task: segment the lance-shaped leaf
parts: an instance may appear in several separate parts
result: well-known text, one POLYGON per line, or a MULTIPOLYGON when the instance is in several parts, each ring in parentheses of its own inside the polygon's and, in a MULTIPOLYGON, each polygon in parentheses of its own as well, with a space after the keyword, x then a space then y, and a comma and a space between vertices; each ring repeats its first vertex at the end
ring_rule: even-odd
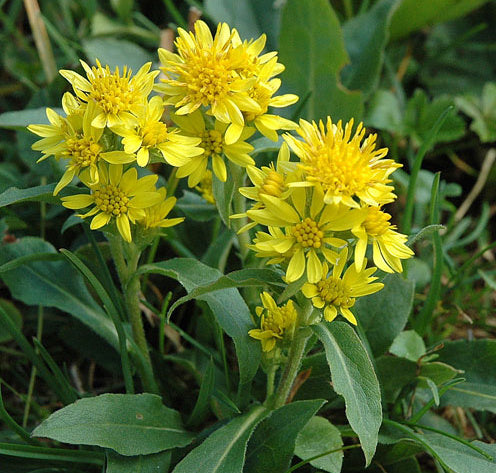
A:
POLYGON ((381 399, 379 383, 371 361, 364 346, 355 332, 347 323, 335 321, 331 323, 321 323, 312 327, 314 331, 323 344, 330 370, 334 390, 344 398, 346 406, 346 414, 351 427, 358 435, 365 455, 367 466, 374 455, 378 439, 378 433, 382 420, 381 399))
POLYGON ((184 429, 178 412, 163 405, 160 397, 152 394, 104 394, 96 397, 82 399, 54 413, 34 430, 32 435, 38 437, 46 437, 62 442, 74 444, 93 445, 113 449, 119 454, 128 456, 153 454, 171 448, 185 446, 192 441, 193 435, 184 429))

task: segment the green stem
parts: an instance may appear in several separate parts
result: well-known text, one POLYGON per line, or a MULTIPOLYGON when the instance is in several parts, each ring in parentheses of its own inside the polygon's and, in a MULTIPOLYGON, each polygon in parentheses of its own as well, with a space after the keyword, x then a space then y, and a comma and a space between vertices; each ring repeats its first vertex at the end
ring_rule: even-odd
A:
POLYGON ((122 239, 118 236, 111 235, 107 235, 108 240, 113 261, 122 287, 124 287, 125 282, 127 278, 127 269, 126 262, 124 256, 122 243, 122 239))
POLYGON ((274 393, 274 389, 275 375, 280 365, 276 364, 272 364, 267 373, 267 380, 266 399, 266 403, 270 402, 270 400, 274 393))
MULTIPOLYGON (((239 189, 243 184, 245 176, 245 172, 242 167, 233 165, 231 168, 233 174, 233 178, 235 182, 235 188, 233 198, 233 206, 235 215, 236 214, 246 213, 246 199, 239 191, 239 189)), ((247 217, 237 219, 232 219, 232 226, 236 233, 239 244, 241 259, 244 264, 249 251, 248 245, 251 244, 249 232, 238 233, 239 229, 248 223, 247 217)))
POLYGON ((308 330, 298 330, 297 330, 290 349, 287 363, 283 373, 273 402, 271 408, 276 409, 285 404, 299 369, 307 341, 310 337, 308 330))

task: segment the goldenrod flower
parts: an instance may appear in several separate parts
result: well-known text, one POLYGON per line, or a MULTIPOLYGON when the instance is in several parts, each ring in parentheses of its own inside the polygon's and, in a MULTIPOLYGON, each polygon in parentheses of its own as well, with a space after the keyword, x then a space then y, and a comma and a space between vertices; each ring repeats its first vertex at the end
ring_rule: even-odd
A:
POLYGON ((354 135, 352 137, 353 120, 347 123, 343 131, 341 120, 336 126, 328 116, 326 126, 321 120, 318 125, 314 122, 310 123, 301 118, 298 134, 303 138, 303 142, 288 134, 283 136, 291 148, 299 157, 301 161, 301 168, 304 172, 308 182, 321 185, 324 191, 326 203, 342 203, 350 207, 358 208, 361 203, 374 206, 379 206, 385 203, 392 202, 395 198, 389 175, 401 166, 390 159, 383 159, 387 153, 387 149, 375 149, 376 135, 370 135, 362 142, 365 134, 365 130, 360 122, 354 135))
POLYGON ((362 209, 364 220, 358 225, 352 228, 352 232, 358 239, 355 251, 355 263, 358 268, 362 266, 364 260, 367 244, 371 242, 373 246, 373 259, 376 266, 380 269, 388 273, 397 272, 402 272, 402 268, 401 259, 405 259, 410 258, 414 254, 412 250, 406 246, 407 236, 395 231, 397 227, 389 222, 391 215, 383 211, 378 207, 366 207, 362 209))
POLYGON ((177 129, 170 128, 161 120, 164 110, 164 105, 163 100, 159 97, 155 95, 148 103, 139 116, 137 126, 132 128, 124 127, 113 127, 112 131, 123 137, 124 150, 128 153, 136 153, 137 160, 137 164, 142 167, 147 165, 150 159, 150 151, 156 149, 160 151, 166 161, 172 165, 178 165, 178 163, 184 163, 189 158, 202 154, 203 150, 197 146, 201 143, 201 138, 189 137, 181 135, 177 129))
POLYGON ((340 253, 337 263, 335 264, 331 275, 329 275, 329 268, 326 262, 322 266, 322 271, 319 280, 315 283, 305 283, 302 288, 302 292, 307 298, 311 298, 314 306, 320 309, 324 308, 324 318, 330 322, 340 313, 350 322, 355 325, 357 324, 356 319, 350 309, 355 303, 356 298, 374 293, 382 289, 384 284, 374 282, 378 277, 371 277, 377 268, 373 267, 365 270, 366 262, 365 258, 362 265, 358 270, 354 263, 348 267, 343 276, 342 275, 347 259, 348 251, 345 247, 340 253))
POLYGON ((153 87, 154 80, 160 71, 150 71, 151 62, 147 63, 132 78, 132 71, 125 65, 122 71, 122 76, 118 67, 112 73, 108 65, 104 68, 97 59, 97 67, 91 67, 83 61, 80 61, 86 73, 87 79, 71 70, 61 70, 60 74, 71 83, 78 98, 87 103, 94 102, 100 111, 93 120, 92 125, 98 128, 121 126, 133 127, 136 123, 136 119, 153 87))
POLYGON ((102 163, 98 166, 100 179, 98 183, 91 183, 82 179, 84 184, 90 188, 91 194, 82 194, 64 197, 62 199, 63 206, 70 209, 79 209, 94 206, 88 213, 79 216, 83 218, 93 216, 90 226, 91 229, 98 229, 114 221, 122 238, 128 242, 132 241, 130 222, 134 224, 138 220, 143 220, 146 216, 145 209, 160 203, 163 199, 163 195, 155 190, 155 185, 158 175, 149 175, 138 179, 136 168, 132 168, 123 173, 123 166, 118 164, 114 165, 107 165, 102 163))
POLYGON ((277 340, 281 340, 286 336, 292 337, 292 333, 297 317, 297 313, 293 301, 289 301, 284 305, 279 307, 269 293, 263 292, 260 297, 262 301, 263 307, 256 307, 256 314, 261 317, 260 328, 250 330, 248 333, 251 337, 261 341, 263 351, 266 352, 270 351, 275 347, 277 340))
POLYGON ((247 92, 253 81, 242 77, 236 72, 238 65, 232 54, 232 39, 235 30, 231 31, 228 25, 224 23, 218 25, 214 38, 207 25, 202 21, 196 21, 194 25, 194 33, 178 28, 178 37, 175 42, 178 55, 164 49, 159 49, 159 57, 162 64, 161 70, 167 77, 155 88, 164 94, 167 104, 174 105, 176 109, 176 114, 181 115, 189 114, 203 106, 208 108, 208 113, 212 114, 216 119, 226 124, 234 124, 240 127, 244 127, 244 120, 242 112, 258 112, 260 108, 259 104, 250 97, 247 92))
POLYGON ((211 204, 215 205, 215 198, 213 194, 213 184, 212 173, 208 168, 198 186, 194 187, 201 195, 204 200, 211 204))
POLYGON ((227 126, 228 125, 217 120, 215 122, 214 129, 207 128, 201 112, 197 111, 187 116, 181 116, 175 115, 173 118, 184 134, 200 138, 201 142, 199 146, 204 149, 204 153, 198 156, 188 157, 176 163, 169 162, 178 167, 177 177, 181 178, 188 176, 188 183, 189 187, 193 187, 199 183, 205 174, 209 159, 211 159, 212 170, 219 180, 223 182, 227 181, 227 170, 223 155, 236 164, 243 167, 254 164, 254 160, 248 154, 253 150, 253 146, 243 141, 251 136, 255 131, 251 128, 245 127, 242 133, 237 141, 231 144, 226 144, 225 137, 227 126))
POLYGON ((184 221, 185 217, 175 218, 166 218, 176 203, 177 199, 174 197, 170 197, 166 198, 166 189, 162 187, 157 190, 161 197, 161 201, 149 207, 144 208, 145 215, 143 219, 138 222, 146 228, 167 228, 178 224, 184 221))
POLYGON ((349 230, 359 222, 360 215, 343 205, 325 205, 322 192, 318 187, 296 187, 293 191, 289 199, 284 201, 269 195, 260 196, 265 208, 246 211, 247 216, 256 222, 268 226, 272 237, 265 235, 260 240, 261 234, 257 234, 258 239, 252 244, 252 249, 257 252, 257 256, 264 257, 274 252, 289 260, 286 275, 286 281, 291 282, 298 280, 306 272, 308 281, 316 282, 321 278, 322 268, 322 262, 319 256, 332 263, 336 261, 337 253, 328 247, 341 247, 347 244, 345 240, 335 237, 334 232, 349 230), (284 227, 284 233, 272 231, 269 227, 284 227))

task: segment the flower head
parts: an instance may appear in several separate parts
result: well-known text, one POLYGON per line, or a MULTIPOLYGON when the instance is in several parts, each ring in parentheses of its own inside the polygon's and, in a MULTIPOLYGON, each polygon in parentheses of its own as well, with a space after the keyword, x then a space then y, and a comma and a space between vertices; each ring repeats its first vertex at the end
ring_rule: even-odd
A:
POLYGON ((365 134, 365 130, 360 122, 354 135, 352 137, 353 120, 347 123, 344 130, 340 120, 336 126, 328 116, 326 126, 321 120, 318 125, 314 122, 310 123, 301 118, 298 134, 303 138, 303 142, 288 134, 283 136, 291 148, 299 157, 301 161, 300 165, 308 182, 321 186, 325 194, 324 199, 326 203, 342 203, 350 207, 358 208, 362 202, 367 205, 377 206, 393 201, 395 197, 389 175, 401 166, 390 159, 383 159, 386 155, 387 149, 375 149, 376 135, 370 135, 362 142, 365 134))
POLYGON ((204 150, 203 154, 191 157, 186 157, 169 163, 178 167, 177 177, 188 177, 188 186, 193 187, 199 183, 205 174, 210 160, 213 172, 220 181, 225 182, 227 178, 227 168, 223 157, 240 166, 245 167, 254 164, 254 160, 248 154, 253 150, 253 146, 245 142, 255 131, 251 128, 245 127, 238 140, 228 145, 225 138, 227 126, 226 124, 216 120, 213 129, 208 128, 201 112, 197 111, 187 116, 181 116, 175 115, 173 118, 184 134, 201 139, 200 147, 204 150))
POLYGON ((260 340, 262 344, 262 350, 266 352, 270 351, 275 347, 277 340, 281 340, 285 337, 292 335, 292 330, 296 322, 297 314, 293 301, 288 301, 284 306, 278 306, 268 292, 263 292, 260 297, 262 301, 263 307, 256 307, 256 313, 261 319, 259 329, 251 329, 248 333, 251 337, 260 340))
POLYGON ((137 163, 140 166, 146 166, 150 160, 150 151, 155 149, 159 151, 167 162, 171 164, 178 162, 183 162, 184 159, 197 156, 203 153, 203 150, 197 146, 202 141, 198 138, 192 137, 187 137, 179 134, 179 130, 172 128, 168 128, 166 124, 161 120, 164 110, 164 103, 160 97, 154 96, 143 109, 138 118, 137 126, 131 128, 122 126, 111 128, 114 132, 123 137, 124 150, 128 153, 136 153, 137 163))
POLYGON ((84 218, 93 216, 90 226, 91 229, 98 229, 114 221, 122 238, 128 242, 132 241, 130 222, 134 224, 138 220, 146 218, 145 209, 160 203, 163 199, 163 195, 155 189, 155 185, 158 175, 149 175, 138 179, 136 169, 132 168, 123 173, 123 166, 119 164, 109 165, 102 163, 98 166, 100 179, 97 183, 86 182, 82 179, 84 184, 90 188, 91 193, 62 197, 63 206, 72 209, 80 209, 93 206, 91 210, 80 216, 84 218))
POLYGON ((94 102, 98 108, 99 112, 92 121, 93 126, 99 128, 110 127, 122 125, 132 127, 136 123, 136 119, 153 87, 154 80, 160 71, 150 71, 151 63, 146 63, 133 78, 131 70, 125 66, 121 72, 117 66, 112 73, 108 65, 103 67, 97 59, 97 66, 91 67, 83 61, 80 61, 86 73, 87 79, 71 70, 61 70, 60 74, 71 83, 78 98, 86 103, 94 102))
POLYGON ((157 190, 161 197, 161 201, 149 207, 144 208, 145 216, 138 222, 141 224, 147 229, 152 228, 167 228, 178 224, 184 221, 184 217, 176 218, 166 218, 176 203, 177 199, 174 197, 166 197, 166 189, 162 187, 157 190))
POLYGON ((375 267, 365 269, 366 263, 365 258, 362 265, 358 270, 354 264, 350 265, 342 277, 342 274, 347 260, 348 252, 346 246, 340 253, 337 261, 330 275, 327 263, 322 264, 322 271, 319 280, 314 283, 307 283, 303 285, 302 291, 305 296, 312 299, 313 305, 317 308, 324 309, 324 318, 330 323, 339 313, 356 326, 357 321, 350 309, 355 304, 356 298, 374 293, 382 289, 384 285, 380 283, 373 282, 378 278, 372 276, 376 269, 375 267))
POLYGON ((270 235, 259 232, 252 248, 258 256, 263 257, 277 253, 289 261, 285 277, 288 282, 296 281, 306 272, 308 281, 314 283, 320 279, 322 271, 322 259, 332 263, 336 261, 337 254, 331 247, 339 248, 347 244, 346 240, 334 236, 335 232, 348 230, 358 223, 360 216, 354 211, 343 205, 325 205, 322 192, 319 188, 303 187, 296 187, 289 198, 286 202, 269 195, 263 195, 261 199, 266 208, 247 211, 248 217, 258 223, 269 226, 270 235), (280 230, 276 231, 273 227, 284 227, 284 232, 280 230))
POLYGON ((395 271, 402 272, 402 268, 401 259, 406 259, 411 257, 415 253, 405 244, 407 240, 406 235, 396 232, 396 226, 389 222, 391 215, 383 211, 378 207, 367 207, 360 209, 364 216, 363 221, 358 225, 352 228, 352 232, 358 239, 355 251, 355 263, 358 269, 362 265, 365 255, 367 245, 370 241, 373 246, 373 259, 376 266, 383 271, 391 273, 395 271))
POLYGON ((201 195, 204 200, 209 203, 215 205, 215 198, 213 194, 213 185, 212 172, 207 169, 199 184, 195 188, 201 195))

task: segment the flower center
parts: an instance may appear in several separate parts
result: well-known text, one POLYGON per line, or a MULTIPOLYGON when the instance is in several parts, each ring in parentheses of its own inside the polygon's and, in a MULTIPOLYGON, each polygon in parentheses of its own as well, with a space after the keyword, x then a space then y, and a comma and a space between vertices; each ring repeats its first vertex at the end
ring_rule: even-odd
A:
POLYGON ((196 188, 201 194, 204 200, 212 204, 215 204, 215 199, 213 193, 212 171, 207 170, 205 174, 196 188))
POLYGON ((320 281, 316 284, 320 298, 324 300, 327 304, 347 308, 352 307, 355 302, 355 298, 351 297, 349 289, 342 280, 332 277, 320 281))
POLYGON ((158 144, 162 143, 167 140, 168 136, 167 127, 164 123, 156 121, 152 121, 145 123, 141 130, 141 134, 143 138, 142 145, 146 147, 152 147, 158 144))
POLYGON ((117 187, 111 184, 94 191, 95 204, 102 212, 111 214, 116 216, 127 213, 128 209, 129 198, 126 196, 124 192, 117 187))
POLYGON ((114 73, 110 72, 109 65, 104 70, 101 66, 98 68, 93 68, 94 73, 94 77, 89 79, 92 85, 89 97, 95 101, 104 112, 106 114, 116 114, 122 111, 129 111, 139 100, 139 92, 130 83, 132 71, 124 67, 122 78, 117 68, 114 73))
POLYGON ((389 219, 390 220, 392 216, 380 210, 379 207, 370 207, 366 219, 363 224, 368 235, 376 237, 384 234, 390 227, 389 219))
POLYGON ((276 197, 280 197, 285 190, 284 177, 272 168, 265 178, 263 183, 260 187, 259 194, 265 194, 270 195, 276 197))
POLYGON ((228 65, 228 61, 224 58, 217 58, 215 52, 208 52, 204 51, 203 54, 189 57, 188 72, 187 77, 185 81, 192 97, 192 102, 200 102, 205 106, 209 105, 217 101, 222 101, 229 92, 231 83, 233 80, 233 74, 228 65))
POLYGON ((322 244, 322 238, 324 237, 324 233, 320 230, 317 223, 308 217, 300 223, 293 226, 291 231, 293 235, 296 239, 299 244, 304 248, 311 247, 316 248, 320 248, 322 244))
POLYGON ((97 162, 99 155, 103 148, 91 138, 82 137, 80 138, 70 138, 66 140, 67 149, 63 154, 72 159, 72 164, 81 168, 93 165, 97 162))
POLYGON ((220 155, 223 150, 223 138, 221 132, 214 130, 205 130, 202 135, 202 142, 200 146, 205 150, 204 152, 206 157, 210 157, 212 155, 220 155))

